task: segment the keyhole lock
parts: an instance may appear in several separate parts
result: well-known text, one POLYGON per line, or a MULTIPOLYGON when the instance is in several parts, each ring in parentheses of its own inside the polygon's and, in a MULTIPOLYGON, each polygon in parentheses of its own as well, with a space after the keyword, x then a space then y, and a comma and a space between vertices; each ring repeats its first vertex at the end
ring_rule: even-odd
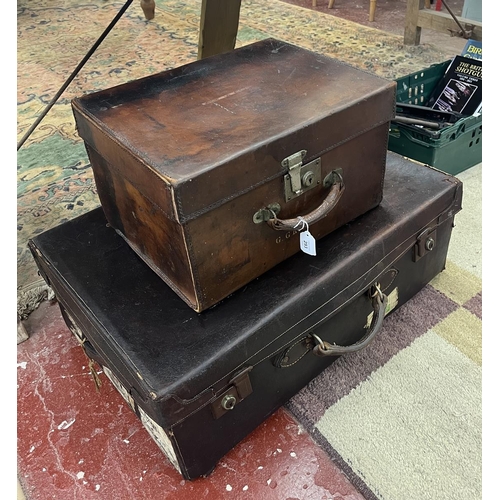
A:
POLYGON ((307 187, 311 186, 314 181, 314 174, 312 171, 308 171, 303 175, 302 180, 302 185, 305 187, 307 187))
POLYGON ((436 247, 436 243, 437 237, 436 228, 432 227, 427 228, 418 235, 417 240, 414 247, 413 256, 413 260, 416 262, 430 252, 436 247))
POLYGON ((431 251, 432 251, 435 245, 435 242, 433 238, 428 238, 425 243, 425 246, 426 250, 431 251))
POLYGON ((232 395, 229 394, 225 396, 224 397, 221 402, 221 406, 226 410, 231 410, 235 407, 236 403, 236 398, 232 395))
POLYGON ((321 158, 317 158, 306 164, 301 163, 307 154, 306 150, 301 150, 286 158, 281 163, 282 167, 287 168, 283 178, 284 186, 284 198, 286 202, 302 195, 309 190, 313 189, 320 184, 321 172, 321 158))

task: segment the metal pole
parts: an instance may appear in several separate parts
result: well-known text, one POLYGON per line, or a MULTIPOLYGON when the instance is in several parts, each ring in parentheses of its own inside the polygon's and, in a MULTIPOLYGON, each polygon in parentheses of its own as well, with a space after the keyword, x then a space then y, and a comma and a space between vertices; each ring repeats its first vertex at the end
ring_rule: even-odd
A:
POLYGON ((84 57, 65 82, 37 119, 22 138, 17 145, 17 150, 19 150, 49 111, 81 69, 99 46, 128 8, 133 0, 128 0, 120 10, 86 55, 84 57))
POLYGON ((446 2, 446 0, 440 0, 443 2, 442 3, 448 11, 460 29, 464 38, 467 39, 467 35, 464 28, 463 28, 461 24, 446 2))

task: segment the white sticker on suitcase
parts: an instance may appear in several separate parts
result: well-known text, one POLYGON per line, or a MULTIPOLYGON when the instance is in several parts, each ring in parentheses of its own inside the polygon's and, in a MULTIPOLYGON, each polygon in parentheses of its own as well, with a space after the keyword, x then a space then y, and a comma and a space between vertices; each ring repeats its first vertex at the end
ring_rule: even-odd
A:
POLYGON ((162 427, 153 420, 138 406, 142 422, 145 428, 156 443, 174 467, 180 474, 181 471, 171 441, 162 427))
POLYGON ((86 338, 86 337, 78 326, 73 318, 66 309, 65 312, 69 319, 71 324, 68 324, 68 327, 75 337, 78 339, 79 343, 85 342, 86 338))
MULTIPOLYGON (((140 415, 141 422, 146 430, 177 471, 180 473, 180 468, 171 442, 163 428, 155 422, 137 405, 140 415)), ((135 413, 135 401, 125 388, 109 368, 104 366, 103 371, 130 407, 135 413)))
MULTIPOLYGON (((385 316, 390 312, 397 306, 399 298, 398 293, 398 288, 396 287, 390 293, 387 297, 388 299, 384 315, 385 316)), ((372 312, 368 315, 367 320, 367 322, 365 326, 366 329, 370 327, 374 312, 372 312)))
POLYGON ((135 403, 133 399, 116 377, 111 370, 110 370, 105 366, 103 366, 103 370, 106 376, 107 376, 114 386, 122 396, 132 410, 135 411, 135 403))

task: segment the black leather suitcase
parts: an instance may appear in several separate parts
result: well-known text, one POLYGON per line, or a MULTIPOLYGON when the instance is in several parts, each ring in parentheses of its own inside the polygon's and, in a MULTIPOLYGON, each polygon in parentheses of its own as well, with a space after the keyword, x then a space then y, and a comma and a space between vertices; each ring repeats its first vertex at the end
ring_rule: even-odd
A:
POLYGON ((207 475, 227 452, 331 363, 341 354, 364 348, 383 327, 384 316, 405 303, 444 268, 455 215, 461 209, 462 183, 454 177, 390 153, 388 157, 383 200, 378 207, 326 237, 317 257, 301 253, 288 259, 225 299, 222 303, 201 313, 193 312, 135 253, 108 224, 100 208, 34 237, 29 245, 42 274, 55 293, 68 326, 79 339, 88 355, 99 363, 172 463, 187 480, 207 475))

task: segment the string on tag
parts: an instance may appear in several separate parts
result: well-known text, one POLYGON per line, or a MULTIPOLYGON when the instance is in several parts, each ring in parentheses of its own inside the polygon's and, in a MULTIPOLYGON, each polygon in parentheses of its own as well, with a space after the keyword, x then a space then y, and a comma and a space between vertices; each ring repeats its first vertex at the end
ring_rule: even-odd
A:
POLYGON ((309 225, 303 217, 299 216, 297 224, 294 227, 295 230, 300 224, 300 229, 298 229, 300 236, 300 247, 303 252, 315 256, 316 254, 316 242, 314 238, 309 231, 309 225))
POLYGON ((309 226, 307 222, 303 217, 299 216, 297 217, 299 221, 294 227, 295 230, 300 223, 301 225, 300 229, 298 229, 299 232, 303 230, 304 230, 304 227, 308 233, 309 229, 309 226))

